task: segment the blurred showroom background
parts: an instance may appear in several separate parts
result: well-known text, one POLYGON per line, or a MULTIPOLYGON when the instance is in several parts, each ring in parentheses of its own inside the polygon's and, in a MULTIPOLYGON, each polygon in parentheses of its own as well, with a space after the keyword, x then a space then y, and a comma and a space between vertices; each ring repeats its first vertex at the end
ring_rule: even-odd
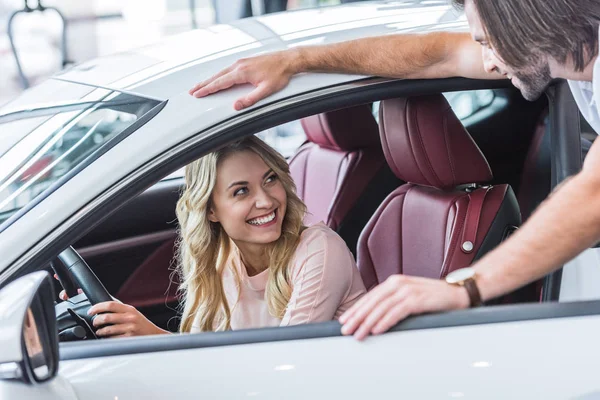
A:
POLYGON ((100 56, 150 44, 167 36, 216 23, 224 23, 243 17, 284 10, 333 5, 353 0, 157 0, 41 0, 42 6, 49 8, 42 12, 37 9, 39 0, 0 0, 0 106, 15 98, 27 84, 34 85, 63 68, 62 46, 63 26, 60 15, 51 8, 57 8, 67 21, 65 40, 66 46, 66 67, 100 56), (21 77, 13 52, 9 35, 9 23, 11 19, 12 37, 25 81, 21 77), (23 12, 27 6, 35 11, 23 12))

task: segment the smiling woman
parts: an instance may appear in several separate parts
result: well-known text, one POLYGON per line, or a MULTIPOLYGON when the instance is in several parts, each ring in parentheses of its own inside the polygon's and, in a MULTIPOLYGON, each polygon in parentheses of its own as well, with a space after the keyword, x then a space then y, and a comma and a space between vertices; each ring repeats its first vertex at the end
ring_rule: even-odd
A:
MULTIPOLYGON (((366 292, 352 255, 345 243, 336 233, 322 223, 307 227, 302 224, 307 208, 297 195, 287 162, 281 155, 258 138, 250 136, 204 156, 186 167, 184 191, 177 205, 177 215, 180 225, 179 258, 181 289, 185 300, 180 332, 210 331, 292 325, 335 320, 366 292)), ((99 336, 115 336, 166 333, 151 323, 134 308, 115 302, 104 302, 91 307, 90 314, 106 313, 93 320, 96 327, 112 324, 96 331, 99 336)))

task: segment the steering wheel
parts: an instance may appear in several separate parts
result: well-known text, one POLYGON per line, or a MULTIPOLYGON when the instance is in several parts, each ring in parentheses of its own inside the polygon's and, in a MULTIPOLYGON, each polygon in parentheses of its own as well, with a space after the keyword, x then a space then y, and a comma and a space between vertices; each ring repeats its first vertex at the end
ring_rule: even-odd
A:
POLYGON ((107 290, 88 265, 71 245, 62 252, 57 257, 59 261, 53 265, 56 273, 68 296, 72 297, 77 295, 77 288, 80 287, 92 305, 107 301, 114 300, 107 290))

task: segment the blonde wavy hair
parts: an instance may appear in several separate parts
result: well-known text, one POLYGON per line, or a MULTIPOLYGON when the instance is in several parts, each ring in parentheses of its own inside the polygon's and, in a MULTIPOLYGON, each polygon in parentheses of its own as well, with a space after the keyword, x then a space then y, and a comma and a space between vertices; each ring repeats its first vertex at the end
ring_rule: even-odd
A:
POLYGON ((279 153, 255 136, 250 136, 233 143, 205 156, 186 166, 185 173, 185 188, 177 204, 176 211, 179 222, 180 236, 177 247, 178 269, 180 283, 179 290, 180 296, 184 300, 180 332, 189 332, 196 317, 198 318, 201 331, 230 330, 231 308, 225 296, 222 279, 230 255, 232 243, 229 237, 220 224, 209 221, 208 216, 211 205, 211 195, 216 183, 218 164, 232 154, 244 151, 252 151, 262 158, 278 177, 287 193, 287 206, 283 221, 281 236, 266 248, 269 257, 268 278, 265 293, 270 315, 282 319, 291 295, 290 277, 288 268, 299 241, 300 235, 304 228, 303 219, 306 212, 306 206, 296 194, 296 186, 290 174, 288 163, 279 153))

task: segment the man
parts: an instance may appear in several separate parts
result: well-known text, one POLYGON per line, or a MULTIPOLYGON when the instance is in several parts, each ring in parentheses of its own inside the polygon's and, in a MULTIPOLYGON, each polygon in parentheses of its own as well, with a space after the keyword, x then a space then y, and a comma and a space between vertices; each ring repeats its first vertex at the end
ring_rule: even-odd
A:
MULTIPOLYGON (((251 93, 235 102, 234 107, 240 110, 285 87, 294 74, 307 71, 343 72, 402 78, 439 78, 457 76, 480 79, 506 77, 520 90, 525 98, 533 100, 540 96, 553 77, 568 79, 575 98, 583 115, 596 131, 600 133, 600 62, 597 62, 600 3, 596 0, 455 0, 456 6, 464 7, 471 34, 451 33, 434 33, 423 35, 400 35, 362 39, 333 45, 299 48, 239 61, 191 90, 190 94, 200 97, 243 83, 250 83, 256 87, 251 93)), ((596 141, 588 153, 582 171, 567 181, 546 200, 522 227, 505 242, 473 265, 471 269, 459 270, 463 276, 452 278, 463 285, 455 285, 445 281, 399 275, 393 276, 367 294, 341 317, 342 332, 363 340, 368 334, 380 334, 408 315, 464 308, 475 305, 479 299, 485 301, 507 293, 548 274, 600 240, 600 141, 596 141)))

